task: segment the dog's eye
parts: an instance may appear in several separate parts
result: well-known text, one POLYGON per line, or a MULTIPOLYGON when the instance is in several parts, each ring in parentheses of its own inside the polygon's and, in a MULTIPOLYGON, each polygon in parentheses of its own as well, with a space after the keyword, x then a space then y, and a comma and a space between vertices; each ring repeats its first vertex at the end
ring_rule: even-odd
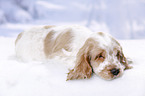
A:
POLYGON ((105 58, 101 55, 99 55, 99 58, 105 58))
POLYGON ((105 57, 104 57, 102 53, 101 53, 95 57, 95 60, 104 60, 105 57))

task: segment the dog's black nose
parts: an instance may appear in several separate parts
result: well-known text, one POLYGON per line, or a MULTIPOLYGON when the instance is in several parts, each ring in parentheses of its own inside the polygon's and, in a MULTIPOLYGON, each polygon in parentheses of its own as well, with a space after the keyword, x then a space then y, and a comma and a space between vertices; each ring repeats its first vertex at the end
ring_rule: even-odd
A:
POLYGON ((120 69, 113 68, 112 70, 111 68, 111 73, 116 76, 117 75, 118 75, 120 71, 118 70, 120 69))

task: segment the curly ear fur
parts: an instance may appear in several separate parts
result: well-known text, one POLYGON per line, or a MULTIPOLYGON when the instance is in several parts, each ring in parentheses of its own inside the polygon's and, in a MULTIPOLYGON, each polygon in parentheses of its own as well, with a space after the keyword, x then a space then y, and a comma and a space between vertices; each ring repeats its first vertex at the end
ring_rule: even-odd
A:
POLYGON ((122 49, 121 52, 120 51, 117 55, 119 61, 120 59, 120 63, 124 64, 125 65, 125 69, 131 69, 133 67, 129 66, 128 61, 124 55, 122 49))
MULTIPOLYGON (((121 49, 117 54, 117 57, 120 62, 121 63, 125 65, 125 69, 131 69, 133 67, 129 66, 129 63, 125 56, 124 56, 122 48, 121 49)), ((112 37, 111 36, 112 40, 113 41, 119 46, 121 46, 119 42, 112 37)))
POLYGON ((77 55, 76 65, 75 65, 74 69, 70 70, 69 74, 68 72, 67 80, 79 79, 83 79, 90 78, 92 74, 93 70, 90 63, 91 58, 89 54, 89 51, 94 45, 93 41, 94 42, 92 39, 88 39, 85 43, 84 45, 79 51, 77 55))
POLYGON ((92 69, 90 64, 89 63, 89 57, 84 54, 83 54, 80 59, 80 60, 77 64, 74 69, 70 70, 69 74, 68 72, 67 80, 77 79, 81 79, 90 78, 92 73, 92 69))

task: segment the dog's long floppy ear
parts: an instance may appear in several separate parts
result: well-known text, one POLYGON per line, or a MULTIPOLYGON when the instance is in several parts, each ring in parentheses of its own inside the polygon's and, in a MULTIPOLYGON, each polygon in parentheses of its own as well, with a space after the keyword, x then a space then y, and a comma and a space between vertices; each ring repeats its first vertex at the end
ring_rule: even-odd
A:
POLYGON ((125 67, 125 69, 131 69, 133 67, 129 65, 129 62, 124 55, 123 52, 122 48, 119 42, 112 37, 111 36, 113 42, 114 41, 117 45, 121 47, 121 50, 117 52, 117 57, 121 64, 122 63, 125 67))
POLYGON ((67 80, 79 79, 83 79, 90 78, 92 74, 93 71, 90 63, 91 58, 90 55, 89 51, 93 48, 94 44, 94 42, 91 38, 87 40, 84 45, 79 51, 77 55, 76 63, 74 69, 70 70, 69 74, 68 72, 67 80))
POLYGON ((122 49, 121 50, 121 51, 117 53, 117 57, 120 61, 120 64, 121 62, 124 66, 125 64, 125 69, 131 69, 133 67, 128 64, 129 63, 127 59, 124 55, 122 49))

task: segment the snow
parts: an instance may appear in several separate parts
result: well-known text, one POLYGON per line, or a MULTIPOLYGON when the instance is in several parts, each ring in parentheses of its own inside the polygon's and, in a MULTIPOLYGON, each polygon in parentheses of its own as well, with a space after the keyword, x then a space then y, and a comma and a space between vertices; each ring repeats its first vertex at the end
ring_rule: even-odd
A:
MULTIPOLYGON (((145 58, 144 60, 145 54, 145 40, 119 40, 123 48, 125 55, 129 57, 133 60, 133 68, 125 71, 122 77, 109 81, 104 80, 99 77, 95 75, 93 75, 91 79, 66 81, 66 77, 68 72, 68 66, 66 61, 62 59, 54 58, 56 59, 51 59, 46 62, 29 62, 29 63, 19 61, 15 56, 15 41, 17 33, 11 37, 4 37, 0 36, 0 90, 0 96, 69 96, 90 96, 124 96, 145 96, 145 90, 144 92, 145 86, 145 58)), ((17 29, 21 27, 21 25, 7 25, 8 28, 9 26, 9 31, 4 29, 2 32, 4 31, 10 34, 10 30, 19 30, 17 29)), ((29 26, 30 27, 29 25, 25 25, 24 28, 29 26)))

